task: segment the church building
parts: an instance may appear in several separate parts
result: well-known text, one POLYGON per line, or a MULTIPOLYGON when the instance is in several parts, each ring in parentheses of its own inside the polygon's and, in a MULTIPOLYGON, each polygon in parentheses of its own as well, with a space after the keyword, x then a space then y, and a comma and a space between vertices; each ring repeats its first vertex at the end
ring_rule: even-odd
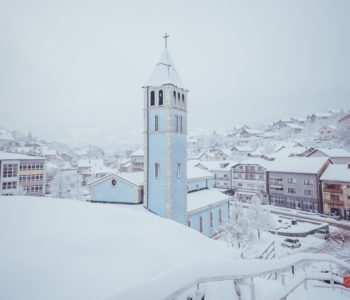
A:
POLYGON ((144 91, 144 159, 143 188, 139 184, 142 173, 138 172, 128 178, 123 173, 108 175, 89 184, 92 196, 91 201, 100 202, 125 203, 142 203, 146 209, 162 217, 170 219, 193 228, 208 236, 213 236, 218 231, 219 227, 228 217, 230 196, 223 194, 220 190, 213 188, 214 176, 210 173, 194 166, 187 166, 187 99, 188 91, 183 84, 167 49, 167 41, 168 35, 165 35, 165 48, 159 61, 155 67, 148 83, 143 87, 144 91))

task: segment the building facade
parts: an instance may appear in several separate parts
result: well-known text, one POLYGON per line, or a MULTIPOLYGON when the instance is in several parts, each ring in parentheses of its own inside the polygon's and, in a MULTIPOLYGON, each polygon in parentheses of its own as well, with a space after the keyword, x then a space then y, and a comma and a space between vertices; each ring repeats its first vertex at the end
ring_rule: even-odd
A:
POLYGON ((269 161, 262 159, 257 158, 253 158, 242 162, 232 167, 232 188, 235 192, 237 198, 238 200, 250 202, 253 196, 258 196, 265 204, 267 201, 267 181, 266 177, 269 161))
POLYGON ((272 205, 295 209, 312 212, 322 213, 323 211, 322 195, 320 185, 320 177, 331 161, 325 158, 290 157, 285 159, 281 159, 273 163, 269 168, 267 175, 269 202, 272 205))
POLYGON ((1 195, 23 195, 43 196, 45 193, 45 170, 44 166, 45 162, 45 158, 2 152, 0 155, 0 189, 1 195))
POLYGON ((350 164, 333 164, 328 166, 326 170, 321 177, 322 186, 323 202, 323 210, 325 214, 333 214, 341 217, 345 219, 350 220, 350 164))

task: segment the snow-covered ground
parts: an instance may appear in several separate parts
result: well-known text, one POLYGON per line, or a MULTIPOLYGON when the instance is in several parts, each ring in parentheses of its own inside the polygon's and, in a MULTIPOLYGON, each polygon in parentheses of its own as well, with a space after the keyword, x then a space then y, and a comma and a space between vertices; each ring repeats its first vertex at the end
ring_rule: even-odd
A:
POLYGON ((103 205, 63 199, 27 197, 0 197, 0 235, 1 239, 0 256, 0 299, 102 299, 110 296, 121 290, 180 265, 215 257, 226 258, 235 258, 236 252, 221 242, 209 239, 195 231, 176 223, 145 212, 139 207, 103 205))
MULTIPOLYGON (((322 256, 317 254, 293 256, 286 254, 283 259, 269 260, 239 260, 240 251, 228 247, 221 241, 212 240, 185 226, 159 217, 146 211, 140 205, 134 206, 100 204, 64 199, 16 196, 12 197, 0 197, 0 299, 152 299, 164 299, 158 295, 166 295, 204 276, 250 276, 255 273, 268 272, 273 268, 287 268, 301 260, 322 256)), ((232 279, 221 284, 215 283, 206 285, 206 299, 234 299, 232 279)), ((259 300, 266 291, 266 285, 277 291, 281 289, 281 282, 256 278, 256 292, 259 300)), ((242 284, 242 294, 249 295, 249 285, 242 284)), ((271 234, 266 238, 263 233, 262 240, 271 238, 271 234)), ((324 300, 328 298, 307 298, 324 300)))

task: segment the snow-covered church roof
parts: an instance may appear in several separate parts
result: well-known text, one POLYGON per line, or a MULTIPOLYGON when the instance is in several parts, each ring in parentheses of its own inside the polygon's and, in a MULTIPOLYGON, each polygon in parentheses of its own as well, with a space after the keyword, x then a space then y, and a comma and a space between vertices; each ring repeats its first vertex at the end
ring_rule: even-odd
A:
POLYGON ((172 84, 178 87, 183 88, 184 88, 184 86, 180 78, 172 60, 170 56, 169 52, 166 47, 159 61, 154 69, 152 74, 147 84, 147 86, 161 86, 167 84, 172 84))

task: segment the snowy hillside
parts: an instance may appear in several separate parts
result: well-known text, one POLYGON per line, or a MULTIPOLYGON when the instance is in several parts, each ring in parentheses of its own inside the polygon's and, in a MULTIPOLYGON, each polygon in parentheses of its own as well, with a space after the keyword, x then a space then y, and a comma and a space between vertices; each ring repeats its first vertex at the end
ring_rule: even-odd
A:
POLYGON ((131 207, 95 204, 63 199, 26 197, 0 197, 0 234, 1 238, 0 257, 0 299, 102 299, 112 296, 120 291, 168 270, 204 259, 217 258, 233 258, 237 254, 223 243, 209 239, 197 232, 177 223, 161 218, 144 211, 142 207, 131 207))

